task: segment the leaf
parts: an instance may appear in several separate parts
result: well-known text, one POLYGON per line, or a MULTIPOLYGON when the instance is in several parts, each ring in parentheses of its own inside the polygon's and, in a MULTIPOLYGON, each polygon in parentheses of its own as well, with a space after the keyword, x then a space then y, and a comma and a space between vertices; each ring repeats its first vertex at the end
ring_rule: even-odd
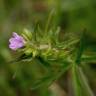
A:
POLYGON ((71 66, 69 65, 64 64, 65 66, 64 65, 60 72, 56 73, 51 73, 50 75, 50 73, 46 76, 45 76, 42 78, 36 81, 32 84, 32 88, 31 89, 33 90, 39 88, 43 86, 45 86, 49 87, 53 82, 61 77, 71 66))
POLYGON ((74 92, 74 96, 82 96, 80 86, 81 88, 79 77, 78 79, 78 75, 76 71, 76 65, 73 65, 72 70, 72 76, 73 84, 74 92))
POLYGON ((88 83, 88 81, 81 68, 79 66, 78 69, 79 77, 81 80, 82 82, 83 80, 82 85, 85 90, 87 94, 87 96, 94 96, 94 95, 88 83))
POLYGON ((82 56, 81 61, 87 63, 89 63, 96 62, 96 56, 82 56))
POLYGON ((59 41, 59 37, 60 27, 56 27, 58 28, 55 30, 50 29, 48 33, 49 37, 49 39, 50 39, 52 43, 56 45, 59 41))
POLYGON ((72 70, 73 83, 74 91, 75 96, 94 96, 93 91, 92 93, 90 86, 89 88, 88 82, 85 76, 80 67, 75 64, 74 63, 72 70))
POLYGON ((55 33, 54 31, 56 43, 60 42, 59 41, 59 39, 60 27, 57 27, 57 29, 55 33))
POLYGON ((52 10, 49 15, 48 19, 46 23, 45 30, 45 35, 48 31, 48 29, 51 22, 53 16, 54 10, 52 10))
POLYGON ((47 83, 52 79, 52 75, 51 74, 49 75, 44 77, 37 80, 32 84, 32 88, 31 89, 33 90, 38 88, 44 85, 46 85, 46 83, 47 83))
POLYGON ((85 34, 86 30, 83 30, 83 32, 81 36, 80 42, 79 43, 79 47, 77 51, 76 63, 79 64, 80 64, 81 60, 81 57, 85 48, 86 44, 85 46, 85 37, 86 39, 85 34))
POLYGON ((14 60, 9 62, 10 63, 14 63, 23 61, 27 61, 32 60, 32 54, 29 55, 23 54, 22 55, 18 57, 14 60))
POLYGON ((43 65, 46 67, 51 67, 48 61, 44 60, 41 56, 37 56, 36 59, 37 60, 43 65))

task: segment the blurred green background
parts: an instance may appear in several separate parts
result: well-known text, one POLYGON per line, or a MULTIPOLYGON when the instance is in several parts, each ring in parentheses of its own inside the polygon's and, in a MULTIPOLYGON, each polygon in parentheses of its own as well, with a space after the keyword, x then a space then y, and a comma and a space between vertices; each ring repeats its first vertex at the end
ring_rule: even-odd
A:
MULTIPOLYGON (((21 33, 23 28, 32 28, 36 22, 40 22, 42 28, 44 28, 46 21, 51 10, 55 10, 55 11, 52 22, 50 25, 55 26, 60 26, 62 31, 62 34, 69 32, 77 33, 82 31, 82 29, 86 28, 87 30, 88 40, 90 41, 94 41, 95 43, 94 47, 91 51, 94 49, 94 55, 96 51, 96 4, 96 0, 0 0, 0 96, 66 96, 64 90, 64 88, 68 91, 66 87, 68 85, 64 84, 64 85, 61 84, 68 81, 64 78, 65 75, 61 77, 61 79, 57 81, 64 87, 62 87, 56 83, 53 84, 49 89, 49 90, 45 87, 40 88, 33 91, 31 88, 32 86, 31 87, 32 82, 36 79, 33 78, 37 78, 42 76, 43 72, 38 64, 33 64, 34 62, 27 62, 20 64, 21 63, 11 64, 7 63, 12 60, 17 56, 16 52, 12 52, 9 48, 8 46, 9 42, 8 41, 10 37, 14 31, 20 33, 21 33)), ((92 89, 96 96, 96 65, 96 61, 93 65, 92 63, 91 69, 89 66, 84 67, 85 72, 89 79, 92 89)), ((70 96, 72 95, 67 95, 70 96)))

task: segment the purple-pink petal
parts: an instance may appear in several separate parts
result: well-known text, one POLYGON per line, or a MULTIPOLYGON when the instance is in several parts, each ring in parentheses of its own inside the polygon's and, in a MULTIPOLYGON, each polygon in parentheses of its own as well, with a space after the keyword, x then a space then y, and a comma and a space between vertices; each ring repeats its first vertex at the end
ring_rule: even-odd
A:
POLYGON ((12 35, 14 36, 12 37, 15 37, 20 36, 16 33, 14 31, 12 35))
POLYGON ((12 38, 9 39, 9 44, 10 42, 9 47, 10 48, 13 50, 17 50, 18 48, 22 48, 24 45, 24 41, 23 37, 18 35, 18 34, 14 32, 12 38))

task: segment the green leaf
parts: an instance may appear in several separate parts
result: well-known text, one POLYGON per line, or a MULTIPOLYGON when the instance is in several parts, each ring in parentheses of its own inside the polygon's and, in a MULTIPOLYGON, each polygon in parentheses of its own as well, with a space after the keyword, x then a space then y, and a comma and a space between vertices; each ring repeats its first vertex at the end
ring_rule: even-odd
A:
POLYGON ((32 56, 32 54, 29 55, 23 54, 21 55, 14 60, 9 62, 10 63, 15 63, 23 61, 29 61, 33 59, 32 56))
POLYGON ((76 65, 74 64, 72 68, 72 78, 74 91, 74 96, 82 96, 81 92, 81 88, 80 81, 78 77, 78 75, 76 69, 76 65))
POLYGON ((54 31, 55 37, 56 42, 59 42, 59 37, 60 27, 57 27, 57 29, 55 33, 54 31))
POLYGON ((75 64, 73 64, 72 73, 73 82, 74 92, 75 95, 73 96, 94 96, 93 91, 92 93, 90 86, 89 88, 88 82, 83 72, 79 66, 75 64))
POLYGON ((30 89, 34 89, 32 90, 39 88, 43 86, 45 86, 49 87, 53 82, 61 77, 71 66, 66 64, 65 63, 61 69, 62 70, 57 73, 51 73, 51 75, 49 71, 49 74, 40 79, 39 79, 32 84, 32 88, 30 89))
POLYGON ((89 63, 96 62, 96 56, 82 56, 81 61, 87 63, 89 63))
POLYGON ((48 19, 46 23, 45 30, 45 34, 48 32, 49 26, 51 22, 54 11, 55 10, 52 10, 49 15, 48 19))
POLYGON ((52 75, 51 74, 49 75, 44 77, 37 80, 32 84, 32 88, 31 89, 33 90, 39 88, 44 85, 45 85, 52 79, 52 75))
POLYGON ((87 95, 88 96, 94 96, 94 95, 88 83, 88 80, 84 74, 81 68, 80 67, 76 68, 78 69, 78 74, 80 75, 78 75, 80 80, 83 81, 81 83, 83 88, 84 88, 87 95))
POLYGON ((37 60, 44 66, 48 68, 51 67, 49 62, 45 60, 40 56, 37 56, 36 59, 37 60))
POLYGON ((85 47, 85 38, 86 40, 85 34, 86 30, 83 30, 83 32, 81 36, 80 42, 79 43, 79 47, 77 51, 76 63, 79 64, 80 64, 81 60, 81 57, 84 51, 85 47))

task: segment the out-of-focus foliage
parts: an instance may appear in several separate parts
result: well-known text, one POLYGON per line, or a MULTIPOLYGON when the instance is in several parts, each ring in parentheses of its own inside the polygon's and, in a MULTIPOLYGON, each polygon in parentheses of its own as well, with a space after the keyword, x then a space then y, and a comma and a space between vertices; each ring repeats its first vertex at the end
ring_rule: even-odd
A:
MULTIPOLYGON (((73 92, 73 87, 74 87, 76 96, 94 96, 91 94, 96 94, 96 41, 96 27, 95 29, 96 23, 96 1, 94 0, 0 0, 0 53, 0 96, 72 96, 73 92), (51 10, 54 10, 54 15, 53 15, 51 23, 49 24, 54 30, 57 26, 61 26, 61 31, 59 35, 59 37, 60 41, 64 41, 68 40, 73 37, 76 36, 80 37, 82 33, 83 29, 86 29, 85 35, 83 35, 83 39, 81 38, 80 44, 76 46, 77 50, 73 50, 76 52, 73 56, 73 58, 75 58, 74 56, 77 56, 75 64, 77 62, 79 67, 75 66, 70 69, 70 71, 65 71, 67 68, 67 66, 64 66, 65 70, 61 67, 62 73, 58 68, 58 66, 54 66, 52 70, 56 70, 58 72, 54 74, 48 73, 50 69, 43 68, 42 63, 39 62, 41 61, 32 61, 18 62, 13 64, 9 63, 11 61, 15 59, 19 55, 15 52, 12 52, 8 47, 8 40, 10 37, 12 32, 15 31, 21 33, 23 29, 27 27, 32 31, 34 27, 35 29, 35 24, 39 23, 40 27, 40 28, 44 29, 44 27, 48 18, 48 16, 51 10), (48 88, 47 87, 43 85, 50 81, 55 81, 50 78, 55 76, 55 75, 60 78, 55 78, 56 82, 55 83, 57 84, 54 84, 48 88), (40 83, 42 86, 34 90, 32 88, 40 83), (60 71, 60 77, 56 74, 60 71), (82 91, 81 89, 86 89, 86 91, 82 91), (42 76, 46 76, 47 77, 43 78, 42 77, 42 76), (89 90, 92 89, 93 93, 89 90), (83 54, 81 59, 81 56, 82 52, 83 54), (67 74, 63 74, 63 70, 65 73, 67 74), (89 85, 86 85, 88 81, 89 85), (33 82, 36 81, 35 85, 33 82), (78 64, 82 61, 80 65, 78 64), (83 69, 83 74, 82 72, 83 69), (50 75, 45 75, 48 74, 50 75), (42 80, 44 81, 39 81, 42 80), (43 82, 44 84, 41 83, 43 82)), ((41 29, 42 33, 43 35, 43 31, 41 29)), ((46 61, 45 64, 47 63, 46 61)))

